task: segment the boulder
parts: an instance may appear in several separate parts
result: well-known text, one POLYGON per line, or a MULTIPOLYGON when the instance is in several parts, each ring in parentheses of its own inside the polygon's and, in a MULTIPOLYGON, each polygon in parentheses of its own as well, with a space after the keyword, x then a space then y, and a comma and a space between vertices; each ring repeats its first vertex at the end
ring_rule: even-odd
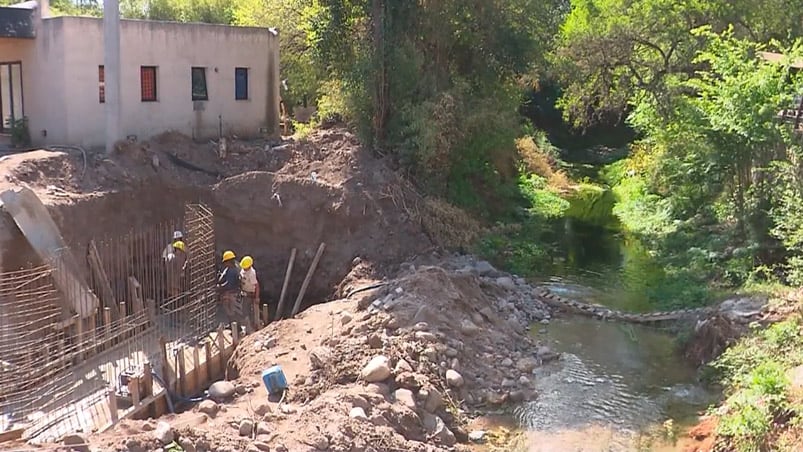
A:
POLYGON ((448 428, 440 417, 425 412, 422 422, 428 436, 436 440, 440 443, 448 447, 453 446, 457 442, 453 432, 448 428))
POLYGON ((217 402, 222 402, 231 399, 234 395, 236 391, 235 385, 228 381, 222 380, 214 383, 210 386, 208 391, 210 398, 217 402))
POLYGON ((212 400, 207 399, 200 402, 198 407, 198 411, 207 415, 213 417, 218 413, 219 409, 219 405, 212 400))
POLYGON ((501 362, 500 365, 504 367, 510 367, 514 364, 513 363, 512 359, 508 358, 504 358, 501 362))
POLYGON ((319 346, 310 351, 309 356, 310 366, 312 370, 316 370, 324 368, 332 359, 332 353, 330 347, 319 346))
POLYGON ((426 400, 424 404, 424 409, 429 412, 433 413, 439 410, 443 405, 443 395, 435 388, 429 388, 426 400))
POLYGON ((483 276, 491 274, 496 272, 496 270, 489 262, 485 261, 479 261, 473 266, 476 272, 483 276))
POLYGON ((531 382, 526 376, 522 375, 519 379, 519 384, 523 386, 529 386, 531 382))
POLYGON ((379 355, 372 358, 366 366, 362 370, 361 375, 364 380, 370 383, 374 383, 383 381, 390 377, 392 372, 389 363, 389 359, 385 356, 379 355))
POLYGON ((174 441, 175 437, 174 431, 171 426, 167 423, 162 421, 157 424, 156 429, 152 433, 154 438, 162 444, 168 444, 174 441))
POLYGON ((258 422, 256 426, 256 434, 259 435, 267 435, 271 433, 269 426, 266 422, 258 422))
POLYGON ((368 420, 368 418, 366 414, 364 409, 360 407, 354 407, 350 410, 349 415, 349 417, 353 419, 368 420))
POLYGON ((377 349, 382 348, 383 344, 382 338, 379 334, 375 333, 368 335, 367 342, 369 346, 369 347, 373 349, 377 349))
POLYGON ((400 359, 397 363, 394 369, 394 373, 398 374, 402 372, 412 372, 413 370, 412 366, 405 360, 404 359, 400 359))
POLYGON ((341 315, 340 320, 342 325, 345 325, 351 322, 353 319, 352 315, 349 312, 345 311, 341 313, 341 315))
POLYGON ((90 450, 87 444, 87 440, 82 435, 78 434, 67 434, 62 439, 62 443, 64 446, 68 446, 68 450, 76 452, 89 452, 90 450))
POLYGON ((413 410, 417 409, 416 408, 416 404, 413 392, 408 389, 397 389, 394 393, 394 399, 398 402, 404 405, 413 410))
POLYGON ((242 419, 239 424, 239 432, 240 436, 251 437, 254 431, 254 422, 250 419, 242 419))
POLYGON ((259 416, 264 416, 272 412, 272 408, 270 407, 269 403, 263 400, 264 401, 259 401, 254 407, 254 412, 259 416))
POLYGON ((415 333, 415 337, 420 340, 426 342, 436 342, 438 341, 437 336, 436 336, 432 333, 425 331, 418 331, 415 333))
POLYGON ((467 335, 473 335, 479 333, 481 330, 473 321, 468 319, 464 319, 460 324, 460 328, 463 333, 467 335))
POLYGON ((469 433, 468 436, 469 441, 476 443, 480 443, 484 442, 486 434, 486 432, 481 430, 476 430, 469 433))
POLYGON ((512 278, 505 276, 496 279, 496 284, 500 287, 506 290, 512 291, 516 289, 515 281, 512 278))
POLYGON ((320 434, 316 434, 309 439, 307 443, 311 446, 320 451, 326 451, 329 447, 329 441, 327 437, 320 434))
POLYGON ((452 369, 447 370, 445 375, 447 383, 450 387, 457 388, 461 388, 464 384, 464 379, 461 374, 456 371, 452 369))
POLYGON ((519 360, 516 365, 517 370, 523 373, 530 373, 537 367, 538 363, 537 359, 527 357, 519 360))

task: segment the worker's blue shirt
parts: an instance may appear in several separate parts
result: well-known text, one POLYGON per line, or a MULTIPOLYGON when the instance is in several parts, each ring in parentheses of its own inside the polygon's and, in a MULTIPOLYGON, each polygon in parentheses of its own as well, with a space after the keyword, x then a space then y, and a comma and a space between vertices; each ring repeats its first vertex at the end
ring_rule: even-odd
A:
POLYGON ((227 266, 222 269, 218 281, 218 286, 221 291, 225 292, 239 290, 240 287, 239 282, 239 278, 238 271, 236 267, 229 267, 227 266))

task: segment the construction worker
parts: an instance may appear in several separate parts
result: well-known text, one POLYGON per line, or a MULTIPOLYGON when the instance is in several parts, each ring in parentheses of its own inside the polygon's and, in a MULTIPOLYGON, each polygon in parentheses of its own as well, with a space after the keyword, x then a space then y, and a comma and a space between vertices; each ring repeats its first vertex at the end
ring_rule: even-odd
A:
POLYGON ((220 301, 222 305, 226 319, 229 324, 236 318, 235 313, 237 297, 240 292, 239 272, 237 268, 236 257, 233 251, 228 250, 223 253, 222 259, 223 267, 219 275, 217 287, 220 295, 220 301))
POLYGON ((247 318, 250 331, 255 331, 259 326, 260 289, 255 269, 253 267, 253 258, 250 256, 244 256, 240 263, 240 270, 239 274, 242 299, 243 316, 247 318))
MULTIPOLYGON (((177 229, 173 234, 173 240, 167 245, 163 251, 162 256, 163 260, 167 261, 167 256, 173 252, 173 244, 177 241, 183 241, 183 233, 177 229)), ((186 253, 186 250, 183 251, 186 253)))
POLYGON ((166 258, 168 294, 169 299, 175 297, 183 292, 183 283, 187 265, 187 257, 185 245, 183 241, 177 240, 171 245, 171 251, 166 258))

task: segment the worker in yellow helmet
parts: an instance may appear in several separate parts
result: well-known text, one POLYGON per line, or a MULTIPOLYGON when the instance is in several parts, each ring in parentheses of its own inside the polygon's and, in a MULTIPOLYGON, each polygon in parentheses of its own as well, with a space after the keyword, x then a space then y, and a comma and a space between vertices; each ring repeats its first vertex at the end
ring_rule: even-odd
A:
POLYGON ((237 297, 240 291, 240 287, 239 276, 236 263, 236 257, 233 251, 228 250, 223 253, 222 260, 223 266, 219 275, 217 287, 220 295, 220 300, 226 319, 229 324, 236 319, 235 307, 236 308, 237 297))
POLYGON ((255 331, 259 326, 260 289, 255 269, 253 267, 253 258, 250 256, 244 256, 240 263, 240 270, 239 275, 241 292, 243 303, 243 315, 248 318, 249 331, 255 331))
POLYGON ((168 298, 172 298, 176 297, 182 293, 184 289, 184 277, 186 270, 188 261, 184 242, 180 240, 175 240, 172 245, 172 251, 166 257, 165 262, 166 262, 168 294, 168 298))

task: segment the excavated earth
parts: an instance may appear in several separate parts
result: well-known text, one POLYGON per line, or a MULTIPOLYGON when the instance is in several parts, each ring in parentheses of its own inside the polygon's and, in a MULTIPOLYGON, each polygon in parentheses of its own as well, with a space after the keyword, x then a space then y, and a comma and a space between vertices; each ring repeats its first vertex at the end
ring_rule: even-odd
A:
MULTIPOLYGON (((22 185, 33 189, 47 205, 70 248, 82 251, 92 238, 114 236, 181 216, 185 203, 204 202, 215 213, 217 249, 253 255, 262 280, 264 299, 275 303, 291 248, 298 248, 297 268, 307 269, 320 242, 328 245, 305 298, 307 309, 294 319, 278 321, 244 339, 228 363, 227 380, 233 396, 184 408, 182 413, 145 421, 124 421, 103 435, 80 435, 91 447, 75 450, 120 451, 180 450, 169 445, 174 440, 186 451, 326 450, 353 451, 463 450, 481 438, 470 440, 466 425, 484 412, 536 397, 531 388, 534 368, 557 357, 548 347, 535 343, 527 330, 534 321, 548 322, 551 309, 536 299, 536 290, 521 279, 501 273, 486 262, 440 253, 444 245, 465 242, 479 227, 453 207, 423 198, 385 162, 363 149, 347 129, 336 127, 317 131, 304 141, 229 143, 229 157, 220 159, 215 143, 199 144, 170 132, 145 143, 125 144, 112 155, 76 149, 37 151, 0 158, 0 190, 22 185), (291 387, 283 400, 269 400, 259 374, 275 364, 282 365, 291 387), (381 280, 383 286, 346 296, 381 280)), ((33 251, 7 218, 0 222, 0 248, 3 272, 36 262, 33 251)), ((304 272, 297 271, 289 287, 300 287, 304 272)))

